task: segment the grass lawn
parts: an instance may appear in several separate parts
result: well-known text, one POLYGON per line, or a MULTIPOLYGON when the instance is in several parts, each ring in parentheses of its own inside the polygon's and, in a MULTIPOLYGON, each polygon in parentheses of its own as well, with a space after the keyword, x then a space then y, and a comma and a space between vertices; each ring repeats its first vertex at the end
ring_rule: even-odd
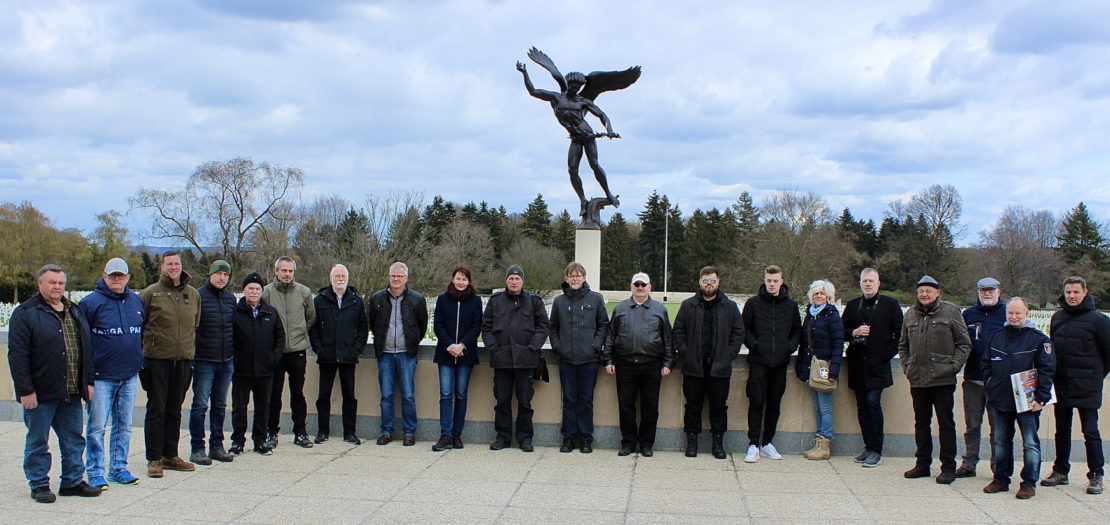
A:
MULTIPOLYGON (((662 303, 666 308, 668 312, 670 320, 673 322, 680 307, 680 303, 673 303, 669 302, 667 303, 662 303)), ((606 305, 607 310, 610 315, 611 316, 614 309, 618 302, 607 302, 606 305)))

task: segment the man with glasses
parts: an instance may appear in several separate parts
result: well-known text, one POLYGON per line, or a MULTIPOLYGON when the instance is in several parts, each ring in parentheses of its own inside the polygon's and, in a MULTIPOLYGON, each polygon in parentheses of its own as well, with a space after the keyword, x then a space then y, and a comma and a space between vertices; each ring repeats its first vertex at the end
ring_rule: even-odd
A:
POLYGON ((628 456, 638 449, 642 457, 652 457, 657 425, 659 393, 662 378, 670 374, 677 359, 668 312, 664 306, 650 297, 651 287, 649 275, 641 272, 634 275, 631 281, 631 297, 620 302, 613 311, 602 356, 608 375, 616 375, 620 425, 622 436, 619 456, 628 456), (637 423, 636 402, 639 402, 639 423, 637 423))
POLYGON ((974 306, 965 309, 962 313, 972 344, 972 348, 963 371, 962 391, 965 422, 965 452, 955 474, 957 478, 975 477, 980 448, 981 430, 987 399, 987 395, 980 361, 983 354, 989 352, 990 342, 995 333, 1002 329, 1007 321, 1006 305, 1000 300, 1001 292, 999 281, 991 277, 984 277, 977 282, 978 300, 974 306))
POLYGON ((577 262, 570 262, 565 269, 565 281, 562 286, 563 294, 555 298, 550 317, 552 348, 559 357, 559 368, 562 393, 562 428, 563 442, 559 452, 568 453, 579 447, 582 453, 591 453, 593 438, 593 400, 601 351, 607 331, 608 317, 603 296, 589 287, 584 266, 577 262))
MULTIPOLYGON (((404 262, 394 262, 389 269, 389 285, 371 296, 369 308, 369 326, 373 336, 374 349, 378 362, 378 374, 381 393, 381 433, 377 440, 377 445, 386 445, 392 441, 395 433, 395 389, 400 385, 402 400, 403 446, 414 446, 417 418, 415 399, 415 375, 418 358, 419 345, 427 331, 428 315, 425 297, 407 287, 409 268, 404 262)), ((351 442, 357 444, 359 439, 355 438, 351 442)))
POLYGON ((673 334, 676 350, 683 358, 683 393, 686 400, 684 422, 684 430, 687 436, 686 457, 696 457, 698 452, 698 437, 702 428, 702 407, 708 400, 712 440, 712 455, 718 459, 727 459, 723 444, 723 438, 727 428, 727 398, 729 393, 733 359, 737 356, 744 341, 744 326, 739 307, 719 290, 720 284, 718 268, 707 266, 700 270, 699 289, 696 295, 683 301, 675 319, 673 334))

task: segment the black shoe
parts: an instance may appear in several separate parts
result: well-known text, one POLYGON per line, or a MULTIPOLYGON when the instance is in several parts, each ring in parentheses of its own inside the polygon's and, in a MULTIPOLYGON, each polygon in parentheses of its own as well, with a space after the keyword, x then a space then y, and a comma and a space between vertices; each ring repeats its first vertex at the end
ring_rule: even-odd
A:
POLYGON ((574 451, 576 447, 573 439, 568 437, 564 439, 562 445, 559 450, 560 453, 569 453, 574 451))
POLYGON ((693 458, 697 457, 698 453, 698 434, 693 432, 686 432, 687 441, 687 445, 685 451, 685 456, 688 457, 693 458))
POLYGON ((297 434, 294 440, 294 444, 299 446, 303 448, 312 448, 313 444, 307 434, 297 434))
POLYGON ((627 456, 631 455, 633 451, 630 447, 624 446, 618 452, 618 456, 627 456))
POLYGON ((640 455, 643 457, 653 457, 653 452, 652 447, 648 446, 641 446, 640 449, 640 455))
POLYGON ((453 448, 452 442, 450 438, 446 436, 441 436, 432 446, 432 451, 438 452, 453 448))
POLYGON ((244 443, 234 442, 228 450, 229 453, 235 455, 239 455, 243 453, 245 447, 244 443))
POLYGON ((31 498, 39 503, 54 503, 56 500, 56 496, 51 490, 49 486, 40 486, 31 490, 31 498))
POLYGON ((88 485, 85 481, 83 481, 73 486, 60 488, 58 494, 62 496, 98 497, 102 492, 100 488, 88 485))
POLYGON ((866 449, 858 455, 853 458, 854 463, 863 463, 867 457, 870 453, 870 451, 866 449))
POLYGON ((233 456, 221 448, 214 448, 210 450, 210 451, 208 456, 212 459, 217 461, 224 462, 231 462, 234 460, 234 456, 233 456))
POLYGON ((965 466, 960 466, 955 472, 955 478, 969 478, 976 477, 976 470, 965 466))
POLYGON ((361 445, 361 440, 354 434, 349 434, 344 436, 343 441, 356 445, 361 445))
POLYGON ((499 439, 490 444, 490 450, 495 451, 501 450, 509 446, 508 442, 499 439))
POLYGON ((455 449, 460 449, 464 448, 464 444, 461 435, 456 435, 452 437, 452 447, 455 449))
POLYGON ((940 474, 939 473, 935 480, 937 484, 951 484, 956 478, 955 472, 953 471, 942 470, 940 474))
POLYGON ((531 439, 526 439, 519 442, 519 447, 521 451, 526 452, 533 452, 534 448, 531 439))
POLYGON ((268 456, 272 455, 273 449, 268 446, 264 443, 254 445, 253 451, 259 454, 264 456, 268 456))
POLYGON ((189 461, 195 464, 203 465, 207 466, 212 464, 212 459, 202 451, 198 452, 194 452, 189 456, 189 461))
POLYGON ((314 443, 317 444, 321 444, 325 442, 329 439, 329 434, 326 432, 319 432, 316 436, 314 443))
POLYGON ((580 452, 584 454, 589 454, 593 452, 592 441, 583 441, 580 448, 580 452))
POLYGON ((712 444, 712 453, 715 459, 727 459, 727 455, 723 447, 723 434, 718 433, 713 435, 712 444))
POLYGON ((267 446, 272 449, 278 447, 278 435, 276 431, 272 433, 268 433, 266 440, 264 443, 267 446))
POLYGON ((908 479, 913 479, 922 478, 930 476, 930 469, 928 466, 916 465, 913 468, 905 472, 904 473, 904 477, 908 479))

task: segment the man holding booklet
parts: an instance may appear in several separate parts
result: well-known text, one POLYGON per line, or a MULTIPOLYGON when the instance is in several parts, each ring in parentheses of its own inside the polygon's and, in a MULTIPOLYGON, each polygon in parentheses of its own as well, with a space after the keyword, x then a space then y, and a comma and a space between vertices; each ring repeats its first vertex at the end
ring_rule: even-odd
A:
POLYGON ((1020 487, 1015 496, 1021 500, 1033 497, 1040 472, 1041 450, 1038 435, 1040 410, 1053 399, 1052 382, 1056 364, 1056 357, 1049 337, 1027 324, 1029 310, 1026 301, 1018 296, 1008 302, 1006 309, 1006 325, 989 339, 989 350, 984 352, 980 362, 987 398, 987 406, 991 428, 993 480, 982 489, 986 493, 996 493, 1008 491, 1014 467, 1013 444, 1016 423, 1021 433, 1024 451, 1020 487), (1017 394, 1025 395, 1021 380, 1015 384, 1012 377, 1019 374, 1019 379, 1034 385, 1032 400, 1024 411, 1017 394))

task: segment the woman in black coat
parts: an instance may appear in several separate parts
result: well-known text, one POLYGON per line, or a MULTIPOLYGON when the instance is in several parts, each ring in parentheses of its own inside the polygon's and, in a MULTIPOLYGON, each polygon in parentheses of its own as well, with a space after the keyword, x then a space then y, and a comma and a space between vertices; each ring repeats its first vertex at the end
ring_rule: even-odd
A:
POLYGON ((481 331, 482 315, 482 302, 471 284, 471 271, 465 266, 459 266, 452 271, 452 280, 444 293, 438 296, 434 311, 434 330, 437 340, 434 362, 438 365, 440 384, 440 414, 441 436, 432 447, 433 451, 464 447, 461 437, 465 421, 468 388, 472 370, 479 361, 477 351, 477 340, 481 331))

